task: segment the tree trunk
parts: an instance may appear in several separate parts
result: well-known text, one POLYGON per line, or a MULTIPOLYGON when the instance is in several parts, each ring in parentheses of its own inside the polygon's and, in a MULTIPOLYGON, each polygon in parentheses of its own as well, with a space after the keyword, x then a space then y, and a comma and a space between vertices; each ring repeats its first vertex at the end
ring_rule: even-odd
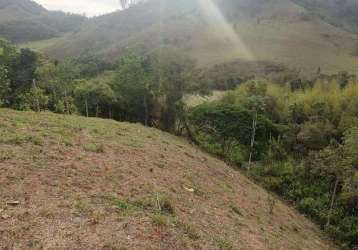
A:
POLYGON ((69 116, 70 112, 69 105, 67 96, 67 92, 66 88, 64 93, 65 97, 65 106, 66 112, 69 116))
POLYGON ((87 119, 89 116, 88 104, 87 97, 85 99, 85 104, 86 114, 87 119))
POLYGON ((257 124, 258 114, 256 110, 255 117, 253 119, 252 128, 252 132, 250 148, 250 153, 249 157, 248 170, 250 170, 252 161, 253 154, 255 141, 256 132, 257 124))
POLYGON ((329 212, 328 214, 326 227, 330 226, 331 218, 332 213, 335 200, 338 186, 339 182, 339 178, 336 178, 336 179, 333 192, 332 194, 330 206, 329 212))
POLYGON ((145 116, 144 125, 147 127, 149 123, 149 110, 147 97, 146 93, 143 98, 143 100, 145 111, 145 116))
MULTIPOLYGON (((39 98, 37 94, 37 92, 35 98, 36 98, 35 102, 36 100, 36 111, 39 112, 40 112, 40 105, 39 98)), ((33 79, 32 83, 33 85, 33 89, 36 91, 37 90, 36 79, 33 79)))

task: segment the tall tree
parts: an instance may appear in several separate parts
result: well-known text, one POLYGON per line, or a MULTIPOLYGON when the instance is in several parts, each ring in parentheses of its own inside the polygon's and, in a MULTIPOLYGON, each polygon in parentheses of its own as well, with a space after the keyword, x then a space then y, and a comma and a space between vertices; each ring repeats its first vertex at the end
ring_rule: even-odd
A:
POLYGON ((155 70, 155 79, 159 84, 159 94, 162 107, 160 119, 160 126, 163 130, 170 131, 174 131, 176 123, 183 112, 184 105, 183 98, 185 94, 201 90, 195 76, 197 72, 195 62, 193 60, 182 53, 172 48, 162 48, 152 54, 152 63, 155 70))
POLYGON ((112 86, 118 102, 117 107, 121 112, 123 117, 118 118, 132 121, 141 122, 146 125, 151 125, 150 117, 153 104, 154 94, 157 91, 156 84, 153 80, 153 75, 151 65, 147 56, 127 55, 120 60, 118 67, 112 86))

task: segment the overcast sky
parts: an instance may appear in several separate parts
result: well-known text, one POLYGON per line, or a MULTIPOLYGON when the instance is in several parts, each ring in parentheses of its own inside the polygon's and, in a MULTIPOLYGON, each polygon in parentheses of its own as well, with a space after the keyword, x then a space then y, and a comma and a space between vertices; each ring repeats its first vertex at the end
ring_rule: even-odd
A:
POLYGON ((94 16, 103 14, 115 11, 119 8, 119 0, 34 0, 38 3, 50 10, 61 10, 67 12, 82 14, 86 14, 88 16, 94 16))

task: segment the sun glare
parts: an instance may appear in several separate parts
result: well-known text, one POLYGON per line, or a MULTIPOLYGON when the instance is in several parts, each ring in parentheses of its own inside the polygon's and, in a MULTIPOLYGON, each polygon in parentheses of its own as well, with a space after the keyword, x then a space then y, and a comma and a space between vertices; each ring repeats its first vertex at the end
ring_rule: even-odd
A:
POLYGON ((245 44, 240 36, 226 19, 224 15, 223 15, 221 11, 213 0, 197 0, 207 22, 209 22, 212 28, 220 32, 220 36, 224 37, 230 41, 231 43, 235 45, 237 51, 236 52, 248 60, 253 60, 253 55, 250 50, 245 44))

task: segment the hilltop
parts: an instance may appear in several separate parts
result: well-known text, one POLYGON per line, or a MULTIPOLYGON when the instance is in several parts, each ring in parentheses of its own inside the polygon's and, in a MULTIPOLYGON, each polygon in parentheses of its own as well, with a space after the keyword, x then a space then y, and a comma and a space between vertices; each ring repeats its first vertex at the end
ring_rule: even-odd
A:
POLYGON ((27 248, 86 249, 289 249, 335 249, 321 235, 318 229, 304 217, 224 163, 204 153, 184 140, 158 130, 135 124, 123 123, 107 120, 44 113, 22 112, 0 109, 0 217, 0 248, 21 249, 27 248))
POLYGON ((77 30, 86 19, 86 18, 80 15, 68 14, 58 11, 49 11, 40 5, 33 1, 27 0, 0 0, 0 37, 15 42, 26 42, 46 39, 63 36, 63 34, 77 30))

